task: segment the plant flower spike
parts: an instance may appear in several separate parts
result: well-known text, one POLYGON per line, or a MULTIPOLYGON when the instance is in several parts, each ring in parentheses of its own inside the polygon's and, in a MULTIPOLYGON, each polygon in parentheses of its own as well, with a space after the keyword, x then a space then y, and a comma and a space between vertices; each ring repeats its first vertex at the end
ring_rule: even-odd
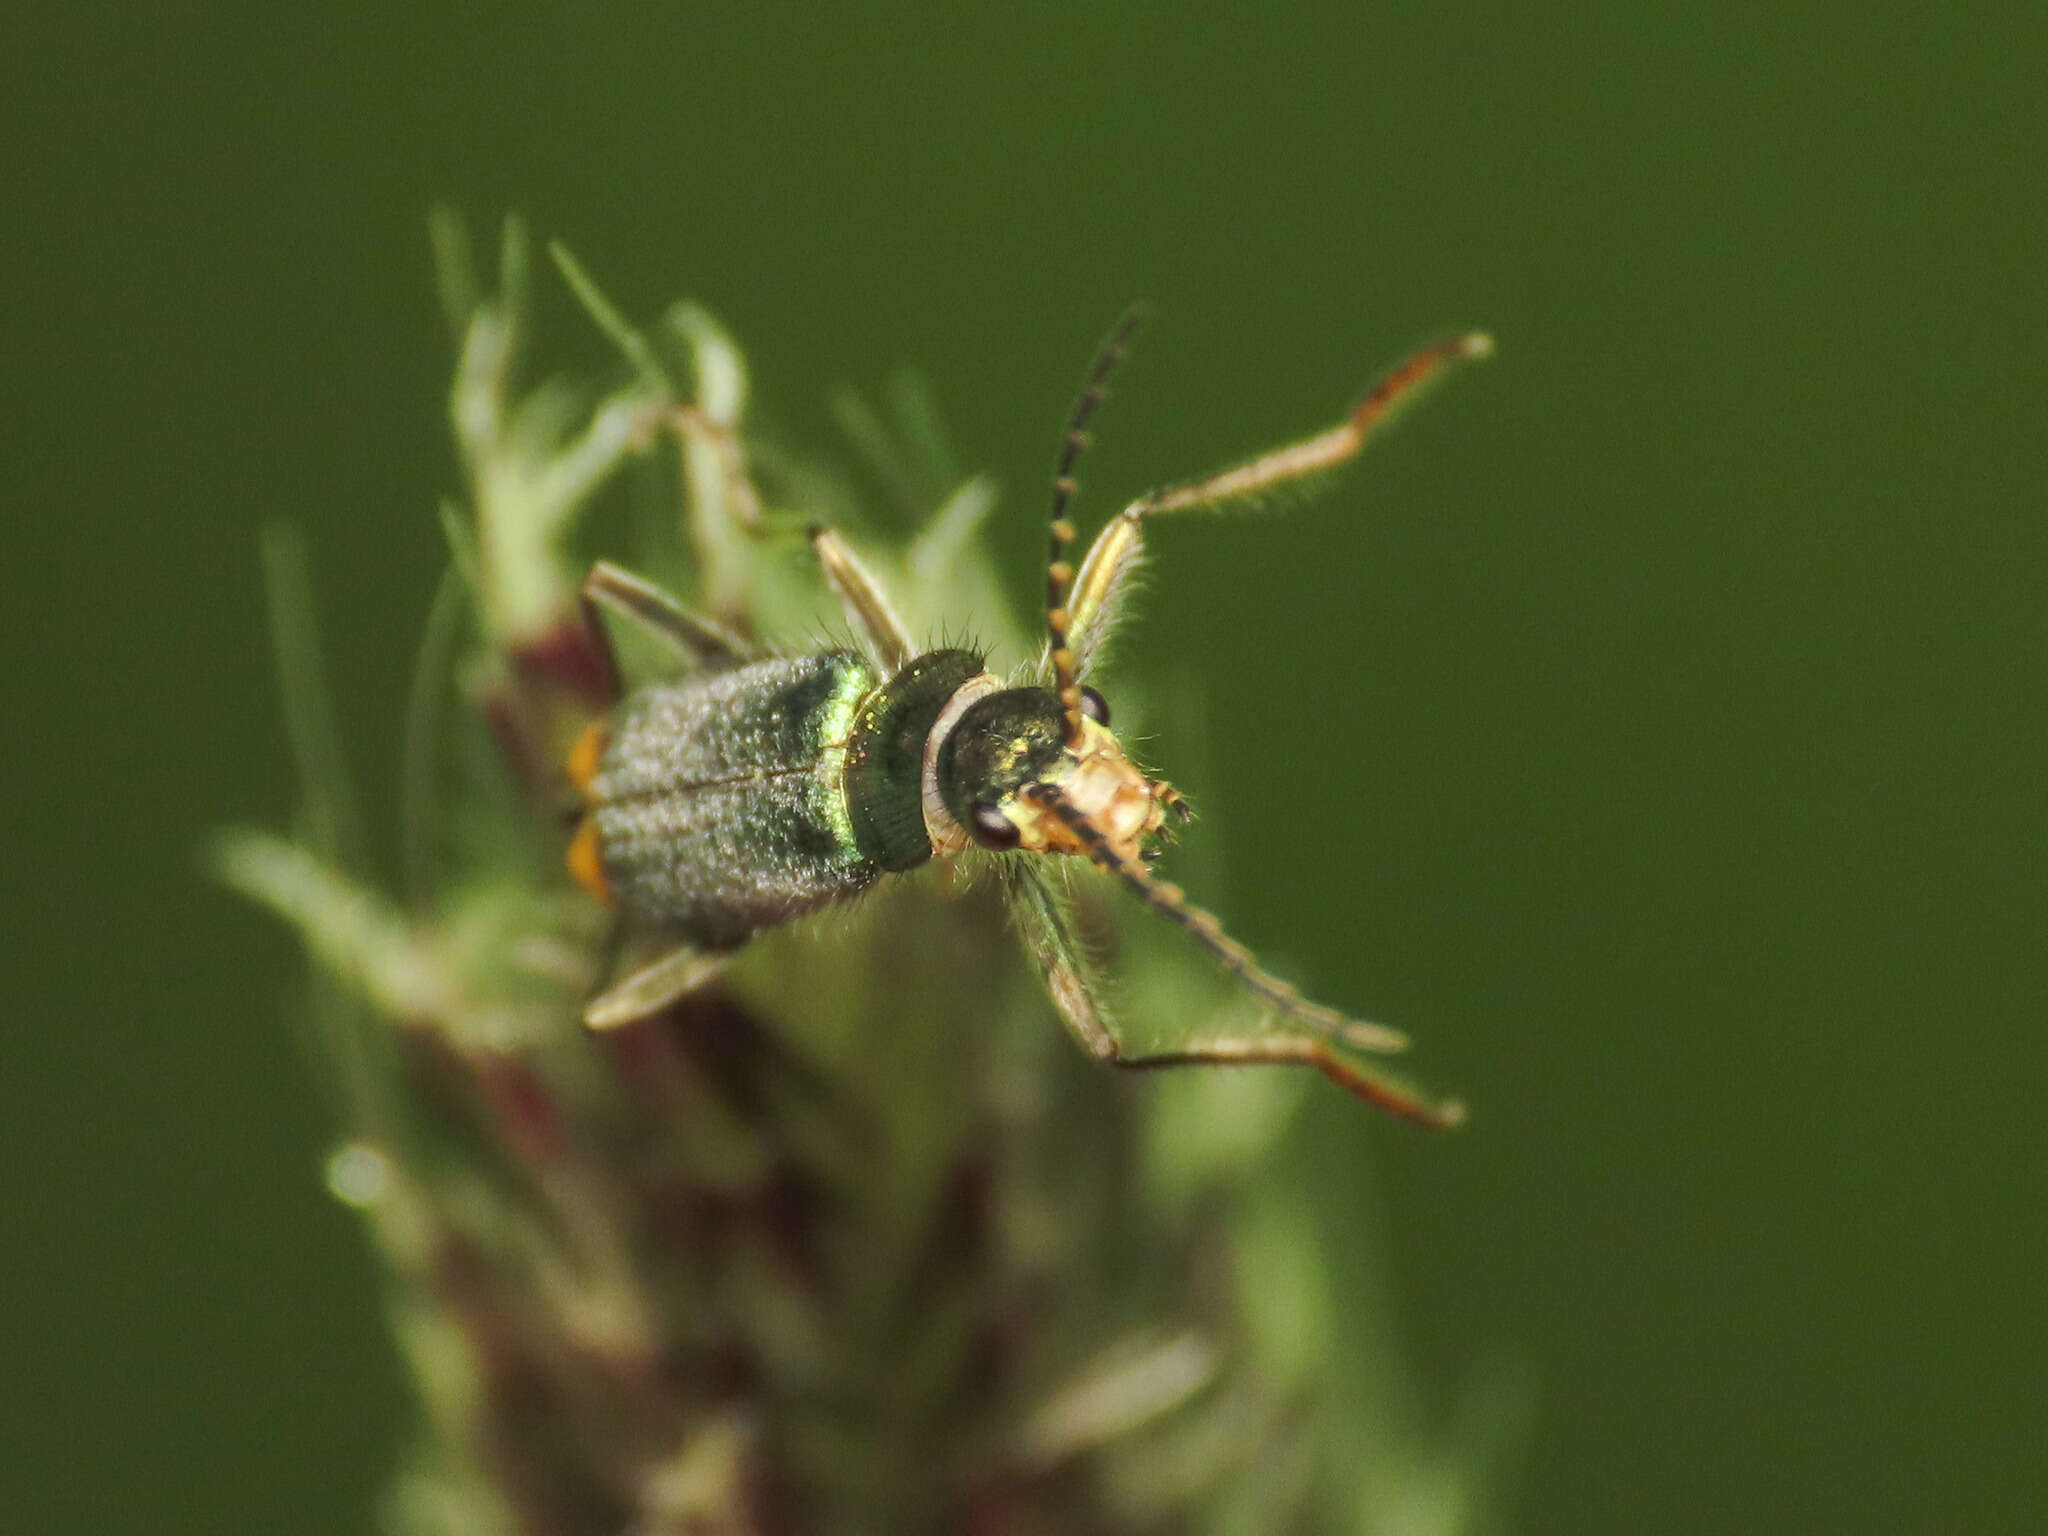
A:
POLYGON ((1138 314, 1115 328, 1072 411, 1054 474, 1043 614, 1013 626, 977 536, 994 492, 955 472, 926 397, 904 383, 888 416, 843 402, 854 446, 924 528, 898 551, 867 535, 846 486, 745 425, 748 373, 724 330, 690 305, 635 328, 561 249, 556 266, 626 362, 624 381, 599 397, 560 381, 518 384, 530 285, 527 241, 508 226, 496 296, 484 295, 459 226, 435 223, 444 303, 461 352, 451 409, 466 494, 442 509, 450 566, 428 621, 400 744, 402 898, 375 890, 319 673, 309 585, 291 540, 267 543, 272 615, 304 791, 298 837, 228 833, 216 851, 223 877, 297 926, 325 976, 305 1010, 313 1053, 347 1127, 328 1185, 363 1215, 394 1276, 393 1322, 425 1406, 426 1431, 385 1512, 397 1531, 530 1533, 1373 1528, 1391 1501, 1440 1530, 1465 1528, 1475 1474, 1426 1449, 1414 1427, 1321 1411, 1332 1363, 1298 1331, 1338 1305, 1316 1270, 1309 1208, 1251 1200, 1299 1100, 1297 1073, 1174 1073, 1143 1093, 1096 1067, 1306 1066, 1368 1103, 1427 1127, 1463 1118, 1377 1067, 1405 1037, 1307 999, 1155 870, 1190 807, 1132 757, 1097 684, 1158 520, 1253 498, 1348 462, 1422 385, 1491 344, 1468 332, 1416 352, 1334 427, 1215 474, 1132 499, 1073 563, 1075 467, 1138 314), (662 584, 571 550, 626 530, 662 584), (1082 1052, 1043 1028, 1047 995, 1082 1052))

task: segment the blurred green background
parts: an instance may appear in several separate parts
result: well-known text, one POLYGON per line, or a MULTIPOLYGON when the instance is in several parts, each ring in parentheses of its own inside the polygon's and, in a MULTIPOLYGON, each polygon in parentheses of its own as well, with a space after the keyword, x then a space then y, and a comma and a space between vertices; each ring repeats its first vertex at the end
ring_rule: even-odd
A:
MULTIPOLYGON (((1 1524, 18 1531, 360 1530, 410 1416, 353 1222, 318 1190, 324 1120, 279 1019, 298 965, 285 932, 200 881, 193 851, 211 824, 287 817, 292 789, 262 626, 253 532, 282 516, 308 531, 347 722, 374 802, 389 804, 402 680, 440 558, 431 499, 454 484, 423 213, 451 200, 485 233, 508 208, 569 241, 635 313, 687 294, 715 307, 751 352, 764 415, 793 440, 832 449, 829 391, 919 367, 948 411, 963 459, 999 475, 1018 600, 1035 591, 1044 487, 1061 420, 1098 336, 1132 297, 1157 306, 1085 470, 1089 509, 1321 424, 1411 343, 1461 324, 1493 328, 1502 354, 1445 389, 1329 494, 1285 517, 1173 528, 1125 664, 1175 708, 1151 757, 1202 792, 1236 928, 1336 999, 1413 1030, 1421 1076, 1474 1104, 1467 1132, 1425 1138, 1319 1094, 1317 1153, 1376 1168, 1372 1211, 1333 1184, 1331 1243, 1378 1242, 1430 1418, 1497 1372, 1532 1385, 1537 1414, 1505 1499, 1526 1532, 2037 1530, 2048 1517, 2042 1225, 2044 597, 2042 19, 2016 6, 1884 14, 1845 4, 1648 15, 1605 6, 1211 5, 972 14, 955 7, 64 7, 2 23, 8 753, 1 1524)), ((552 360, 598 369, 607 355, 556 300, 552 360)))

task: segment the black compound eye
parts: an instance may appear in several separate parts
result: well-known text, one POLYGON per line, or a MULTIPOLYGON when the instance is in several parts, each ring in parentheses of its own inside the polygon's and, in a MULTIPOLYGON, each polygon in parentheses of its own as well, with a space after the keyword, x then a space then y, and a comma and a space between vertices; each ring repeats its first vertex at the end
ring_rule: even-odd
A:
POLYGON ((1083 685, 1080 690, 1080 707, 1083 714, 1100 725, 1107 727, 1110 719, 1109 707, 1102 694, 1092 687, 1083 685))
POLYGON ((994 803, 978 800, 970 806, 969 831, 975 842, 984 848, 994 851, 1006 851, 1018 847, 1021 835, 1019 829, 994 803))

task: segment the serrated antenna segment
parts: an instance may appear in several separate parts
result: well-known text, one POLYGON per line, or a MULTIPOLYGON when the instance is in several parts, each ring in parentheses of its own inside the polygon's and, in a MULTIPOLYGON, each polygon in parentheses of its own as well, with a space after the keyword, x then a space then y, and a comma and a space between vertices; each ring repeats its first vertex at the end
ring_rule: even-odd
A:
POLYGON ((1083 718, 1076 665, 1068 640, 1070 617, 1065 601, 1075 571, 1065 557, 1076 533, 1066 514, 1077 486, 1072 471, 1089 442, 1088 425, 1107 392, 1107 381, 1146 315, 1142 306, 1134 306, 1126 312, 1098 354, 1084 388, 1069 419, 1053 484, 1046 591, 1046 613, 1049 654, 1054 674, 1054 683, 1063 711, 1066 742, 1078 747, 1083 737, 1083 718))

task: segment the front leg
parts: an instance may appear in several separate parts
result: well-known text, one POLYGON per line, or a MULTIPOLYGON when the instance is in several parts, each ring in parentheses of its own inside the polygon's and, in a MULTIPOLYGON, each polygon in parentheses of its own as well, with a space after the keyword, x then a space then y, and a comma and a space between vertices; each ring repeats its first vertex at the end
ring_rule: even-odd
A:
POLYGON ((1132 579, 1144 559, 1141 525, 1150 518, 1182 511, 1210 509, 1236 502, 1254 501, 1275 489, 1314 478, 1355 458, 1386 422, 1452 363, 1490 356, 1493 340, 1483 332, 1467 332, 1427 345, 1388 372, 1342 422, 1308 438, 1267 452, 1215 475, 1147 492, 1134 500, 1101 530, 1081 563, 1072 586, 1068 638, 1079 676, 1086 678, 1115 627, 1132 579))
POLYGON ((1045 973, 1047 989, 1071 1034, 1094 1061, 1127 1070, 1149 1070, 1190 1066, 1274 1065, 1311 1067, 1349 1093, 1400 1118, 1434 1129, 1461 1125, 1466 1114, 1461 1103, 1431 1101, 1401 1081, 1362 1063, 1357 1052, 1375 1047, 1308 1027, 1286 1027, 1287 1013, 1270 1014, 1254 1027, 1209 1033, 1202 1026, 1155 1025, 1153 1038, 1141 1044, 1129 1040, 1129 1028, 1112 1019, 1103 1002, 1097 974, 1074 939, 1065 901, 1037 868, 1019 859, 1004 861, 1010 911, 1025 945, 1045 973))

